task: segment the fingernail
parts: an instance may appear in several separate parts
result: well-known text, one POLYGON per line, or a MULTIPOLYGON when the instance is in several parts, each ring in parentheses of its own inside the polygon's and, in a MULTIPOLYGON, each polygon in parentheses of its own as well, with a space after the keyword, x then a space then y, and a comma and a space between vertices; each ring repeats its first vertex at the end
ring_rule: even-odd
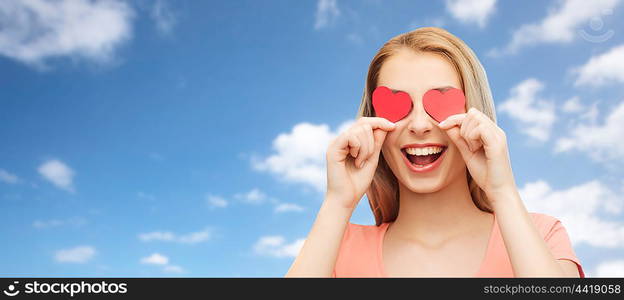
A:
POLYGON ((392 126, 396 125, 396 124, 388 120, 387 121, 388 125, 392 126))
POLYGON ((367 161, 362 161, 360 164, 360 168, 363 168, 366 162, 367 161))
POLYGON ((440 127, 443 127, 446 123, 445 124, 446 120, 444 120, 438 124, 440 127))

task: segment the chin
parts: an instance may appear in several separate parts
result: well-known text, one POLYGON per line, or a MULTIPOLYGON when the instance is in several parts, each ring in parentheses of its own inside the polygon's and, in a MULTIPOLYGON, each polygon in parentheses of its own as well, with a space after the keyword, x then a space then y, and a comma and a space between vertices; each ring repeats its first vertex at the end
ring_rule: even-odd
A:
POLYGON ((445 181, 443 176, 439 176, 426 178, 416 178, 409 176, 411 177, 406 178, 406 182, 400 180, 406 188, 415 193, 423 194, 428 193, 433 193, 438 191, 442 189, 446 186, 445 181))

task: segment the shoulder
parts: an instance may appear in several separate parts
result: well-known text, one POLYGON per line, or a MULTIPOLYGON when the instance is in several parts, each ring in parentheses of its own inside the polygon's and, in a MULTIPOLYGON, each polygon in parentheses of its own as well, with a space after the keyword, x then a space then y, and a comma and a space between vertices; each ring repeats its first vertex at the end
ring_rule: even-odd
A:
POLYGON ((370 243, 368 242, 374 241, 378 238, 387 224, 381 224, 380 226, 372 225, 363 225, 351 223, 348 223, 347 229, 345 230, 345 234, 343 240, 348 240, 354 242, 356 241, 361 242, 370 243))
POLYGON ((538 213, 530 213, 534 223, 538 229, 541 235, 546 242, 551 252, 555 258, 559 260, 564 259, 574 262, 577 266, 580 277, 585 277, 583 269, 579 260, 574 251, 571 240, 565 228, 559 219, 549 215, 538 213))
POLYGON ((387 223, 381 224, 380 226, 372 225, 363 225, 351 223, 348 223, 347 227, 343 236, 340 248, 342 252, 351 252, 351 250, 356 249, 360 250, 367 249, 373 251, 387 223))
POLYGON ((530 212, 534 225, 536 226, 542 236, 546 239, 550 238, 552 234, 556 231, 565 230, 561 221, 557 218, 546 214, 534 212, 530 212))
POLYGON ((559 221, 558 219, 552 216, 546 214, 534 212, 529 212, 529 213, 532 218, 535 225, 539 227, 553 225, 559 221))
POLYGON ((349 222, 348 224, 348 228, 354 232, 358 232, 362 234, 369 234, 379 232, 380 230, 385 224, 381 224, 380 226, 372 225, 365 225, 357 224, 349 222))
POLYGON ((361 277, 378 276, 379 245, 380 239, 388 223, 384 223, 379 226, 373 225, 364 225, 348 223, 339 250, 334 271, 334 275, 338 277, 361 277))

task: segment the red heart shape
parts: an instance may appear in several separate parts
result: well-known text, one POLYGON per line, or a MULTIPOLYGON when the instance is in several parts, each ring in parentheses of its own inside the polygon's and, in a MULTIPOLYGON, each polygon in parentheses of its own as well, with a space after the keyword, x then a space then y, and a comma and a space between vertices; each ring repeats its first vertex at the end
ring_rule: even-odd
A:
POLYGON ((443 121, 448 117, 455 114, 464 113, 465 111, 465 97, 461 89, 451 88, 443 93, 437 89, 432 89, 426 92, 423 96, 423 105, 426 112, 434 119, 439 122, 443 121))
POLYGON ((402 119, 410 113, 413 104, 410 95, 402 91, 394 93, 388 88, 384 86, 379 86, 374 91, 372 97, 372 103, 377 116, 385 118, 391 122, 395 122, 402 119))

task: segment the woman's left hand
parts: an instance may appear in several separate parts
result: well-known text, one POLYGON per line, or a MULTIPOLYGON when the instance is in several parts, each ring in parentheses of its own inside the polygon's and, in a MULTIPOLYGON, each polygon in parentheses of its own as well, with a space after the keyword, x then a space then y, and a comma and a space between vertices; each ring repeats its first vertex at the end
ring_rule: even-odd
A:
POLYGON ((484 114, 475 108, 470 108, 467 113, 458 114, 450 116, 444 121, 437 125, 444 130, 456 146, 465 162, 469 172, 478 185, 484 190, 488 197, 502 193, 506 193, 516 188, 509 157, 506 136, 503 130, 484 114))

